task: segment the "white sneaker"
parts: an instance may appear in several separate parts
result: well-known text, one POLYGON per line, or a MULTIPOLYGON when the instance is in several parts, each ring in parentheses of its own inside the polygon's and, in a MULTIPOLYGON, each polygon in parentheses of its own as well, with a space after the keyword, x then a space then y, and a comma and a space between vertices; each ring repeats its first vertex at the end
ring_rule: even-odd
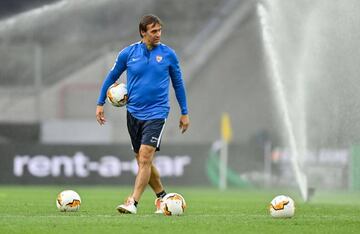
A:
POLYGON ((119 205, 116 209, 121 213, 128 214, 136 214, 137 212, 137 208, 134 203, 135 203, 134 198, 130 197, 128 197, 124 204, 119 205))
POLYGON ((157 214, 163 214, 163 212, 161 208, 161 204, 162 200, 161 198, 156 198, 154 204, 155 202, 156 210, 154 213, 157 214))

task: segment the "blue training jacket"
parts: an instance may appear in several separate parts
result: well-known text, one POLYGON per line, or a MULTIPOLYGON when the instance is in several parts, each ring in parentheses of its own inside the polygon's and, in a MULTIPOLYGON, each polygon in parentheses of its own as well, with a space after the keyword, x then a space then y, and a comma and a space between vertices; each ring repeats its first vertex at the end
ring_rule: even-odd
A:
POLYGON ((186 99, 186 94, 178 59, 174 50, 167 46, 161 43, 150 50, 147 49, 146 44, 140 41, 124 48, 119 54, 113 67, 103 82, 98 100, 98 105, 103 105, 105 102, 107 89, 116 81, 125 70, 127 70, 127 85, 128 95, 127 110, 136 118, 142 120, 156 119, 163 118, 167 118, 170 109, 169 98, 169 84, 171 79, 180 108, 183 115, 188 114, 186 99))

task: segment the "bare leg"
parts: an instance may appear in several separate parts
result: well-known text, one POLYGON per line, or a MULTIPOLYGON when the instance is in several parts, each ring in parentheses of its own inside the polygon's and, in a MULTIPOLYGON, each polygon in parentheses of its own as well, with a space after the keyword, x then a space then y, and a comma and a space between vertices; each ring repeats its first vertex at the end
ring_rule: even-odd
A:
POLYGON ((162 192, 164 189, 160 179, 160 175, 156 167, 155 167, 153 163, 152 166, 151 175, 150 179, 149 184, 151 188, 152 188, 155 193, 156 194, 162 192))
POLYGON ((149 185, 152 169, 152 163, 155 151, 155 148, 151 146, 145 145, 141 145, 139 152, 138 158, 138 162, 139 168, 138 173, 136 177, 134 189, 132 196, 133 197, 135 201, 139 201, 147 185, 148 183, 149 185))
MULTIPOLYGON (((162 192, 164 189, 160 179, 160 175, 157 169, 153 163, 151 165, 151 173, 149 183, 150 187, 152 188, 155 193, 156 194, 162 192)), ((139 154, 138 155, 137 153, 136 158, 139 166, 139 154)))

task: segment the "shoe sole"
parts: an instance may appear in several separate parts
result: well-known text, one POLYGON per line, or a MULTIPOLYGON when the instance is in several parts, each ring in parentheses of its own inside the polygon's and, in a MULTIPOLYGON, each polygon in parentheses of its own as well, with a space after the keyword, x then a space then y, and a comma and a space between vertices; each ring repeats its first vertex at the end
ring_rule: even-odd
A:
POLYGON ((133 213, 121 207, 118 207, 117 209, 119 213, 126 214, 133 214, 133 213))

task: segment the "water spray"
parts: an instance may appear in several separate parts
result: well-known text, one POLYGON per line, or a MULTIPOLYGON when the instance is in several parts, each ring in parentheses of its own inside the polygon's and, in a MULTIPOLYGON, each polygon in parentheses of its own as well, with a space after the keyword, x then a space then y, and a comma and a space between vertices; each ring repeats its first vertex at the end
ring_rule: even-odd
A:
POLYGON ((303 200, 306 201, 308 200, 308 188, 306 175, 303 172, 299 164, 300 159, 299 156, 299 149, 298 145, 296 141, 294 130, 294 124, 291 120, 288 105, 285 93, 285 89, 280 73, 277 55, 273 45, 273 41, 271 29, 268 21, 268 17, 267 12, 263 4, 259 3, 257 5, 257 13, 259 17, 261 25, 261 30, 265 53, 267 60, 269 73, 268 73, 273 85, 273 89, 276 100, 283 122, 286 135, 290 149, 291 155, 291 162, 297 183, 299 187, 303 200))

